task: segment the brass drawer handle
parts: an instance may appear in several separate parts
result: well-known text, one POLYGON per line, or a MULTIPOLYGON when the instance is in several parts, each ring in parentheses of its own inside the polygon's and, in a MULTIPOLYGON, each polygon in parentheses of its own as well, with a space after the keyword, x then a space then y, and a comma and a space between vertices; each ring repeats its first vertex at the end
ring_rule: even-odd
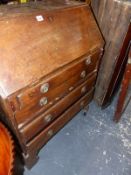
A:
POLYGON ((46 116, 45 117, 44 119, 46 123, 49 123, 52 119, 52 115, 50 114, 46 116))
POLYGON ((86 70, 82 71, 80 76, 82 77, 80 78, 85 78, 86 76, 86 71, 84 71, 86 70))
POLYGON ((91 63, 91 56, 88 56, 86 60, 86 65, 92 64, 91 63))
POLYGON ((48 92, 49 88, 49 83, 46 83, 42 85, 40 89, 41 94, 42 93, 44 93, 48 92))
POLYGON ((83 88, 82 86, 81 93, 85 93, 87 89, 86 90, 86 86, 84 86, 83 88))
POLYGON ((50 129, 47 134, 49 137, 53 136, 54 133, 52 129, 50 129))
POLYGON ((47 104, 48 102, 48 101, 47 97, 42 97, 44 98, 40 99, 40 106, 43 106, 47 104))

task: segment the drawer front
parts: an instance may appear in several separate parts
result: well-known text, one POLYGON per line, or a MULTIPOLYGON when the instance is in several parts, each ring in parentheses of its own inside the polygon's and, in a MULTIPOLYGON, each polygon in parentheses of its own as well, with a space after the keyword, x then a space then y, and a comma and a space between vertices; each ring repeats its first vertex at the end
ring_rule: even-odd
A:
POLYGON ((50 107, 56 103, 65 96, 71 91, 83 82, 89 77, 89 73, 94 73, 91 71, 94 71, 95 73, 96 64, 98 56, 98 51, 97 54, 94 54, 91 59, 92 60, 90 64, 86 65, 86 63, 89 58, 87 59, 82 60, 79 64, 77 64, 69 69, 63 72, 57 77, 50 79, 52 80, 47 81, 40 86, 39 87, 35 87, 32 89, 22 94, 17 97, 18 105, 19 103, 20 107, 17 111, 16 109, 15 113, 16 119, 18 124, 22 124, 26 118, 28 121, 28 117, 30 116, 35 117, 33 116, 37 115, 37 112, 42 110, 46 110, 50 107), (40 91, 42 91, 41 88, 42 88, 47 92, 43 93, 40 91), (60 79, 62 81, 62 85, 60 81, 60 79))
POLYGON ((31 141, 27 144, 27 149, 31 151, 37 152, 44 144, 46 144, 47 141, 61 129, 68 121, 72 119, 75 114, 77 113, 88 104, 90 104, 88 103, 92 100, 93 94, 94 92, 92 91, 83 97, 73 105, 66 111, 48 127, 44 130, 31 141))
POLYGON ((26 108, 27 105, 35 104, 39 100, 43 97, 45 97, 48 99, 48 103, 54 99, 55 96, 57 98, 60 93, 60 96, 62 96, 64 92, 65 94, 66 88, 64 88, 67 81, 67 88, 69 89, 71 85, 72 86, 73 86, 78 83, 78 81, 84 80, 88 75, 96 69, 96 65, 98 62, 99 57, 100 55, 100 51, 98 51, 91 55, 83 56, 81 59, 77 60, 68 66, 64 67, 66 68, 61 69, 48 78, 43 81, 43 82, 29 89, 25 92, 23 92, 17 96, 17 100, 18 100, 20 105, 20 109, 26 108), (71 82, 69 82, 68 83, 69 79, 71 79, 71 82))
MULTIPOLYGON (((83 95, 83 91, 81 94, 81 88, 84 86, 86 86, 86 92, 87 92, 94 86, 96 78, 96 74, 95 74, 93 75, 87 80, 83 83, 70 92, 69 94, 60 100, 52 106, 46 110, 45 111, 45 107, 41 108, 41 110, 37 111, 38 107, 37 109, 37 106, 32 109, 32 110, 34 114, 34 116, 32 115, 28 115, 28 110, 27 112, 25 111, 26 112, 19 111, 19 112, 16 116, 16 120, 18 124, 19 129, 20 128, 24 126, 25 125, 30 122, 31 124, 32 122, 35 118, 42 113, 48 114, 47 110, 48 111, 50 111, 51 108, 52 110, 55 105, 57 106, 57 104, 61 103, 61 100, 65 100, 63 99, 67 98, 67 96, 71 96, 72 98, 72 94, 75 94, 73 93, 77 94, 76 97, 73 97, 77 99, 79 98, 79 96, 83 95)), ((56 117, 56 114, 55 115, 56 117)))
POLYGON ((74 90, 68 95, 61 100, 44 113, 40 115, 35 119, 31 121, 31 122, 21 129, 20 130, 21 134, 22 134, 25 141, 26 142, 28 142, 30 140, 37 134, 51 123, 59 116, 68 108, 79 99, 84 95, 92 89, 90 88, 94 89, 93 87, 95 83, 95 80, 96 76, 93 76, 91 79, 84 83, 74 90))

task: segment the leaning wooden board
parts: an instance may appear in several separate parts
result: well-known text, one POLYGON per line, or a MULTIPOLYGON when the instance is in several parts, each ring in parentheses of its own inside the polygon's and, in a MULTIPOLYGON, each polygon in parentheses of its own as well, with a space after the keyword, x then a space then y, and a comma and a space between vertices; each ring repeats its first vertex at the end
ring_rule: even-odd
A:
POLYGON ((92 0, 91 3, 92 8, 99 25, 99 26, 104 37, 106 43, 105 47, 105 51, 102 60, 98 77, 97 84, 97 88, 95 94, 95 98, 98 103, 102 106, 106 106, 112 99, 112 97, 114 93, 117 88, 121 78, 122 78, 122 72, 123 71, 126 64, 128 52, 128 46, 131 39, 130 21, 131 19, 131 1, 129 0, 92 0))
POLYGON ((50 1, 50 3, 30 3, 19 8, 19 4, 18 6, 1 7, 0 26, 1 26, 0 39, 0 96, 1 120, 7 124, 13 132, 17 139, 21 148, 23 157, 28 168, 32 167, 37 159, 37 154, 40 148, 61 128, 78 112, 87 105, 89 104, 93 97, 97 74, 104 43, 92 13, 88 5, 84 3, 69 2, 67 3, 54 3, 50 1))

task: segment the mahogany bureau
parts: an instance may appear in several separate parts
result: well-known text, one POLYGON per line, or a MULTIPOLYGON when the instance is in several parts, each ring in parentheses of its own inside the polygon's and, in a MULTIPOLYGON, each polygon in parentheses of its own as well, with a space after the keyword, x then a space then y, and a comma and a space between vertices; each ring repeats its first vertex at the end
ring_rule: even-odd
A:
POLYGON ((7 124, 18 140, 26 166, 30 169, 36 162, 38 152, 45 143, 72 118, 77 113, 91 102, 94 93, 96 78, 104 43, 90 8, 87 4, 75 2, 51 3, 41 3, 32 3, 22 6, 16 5, 12 5, 4 7, 0 7, 0 89, 0 102, 1 114, 0 119, 7 124))

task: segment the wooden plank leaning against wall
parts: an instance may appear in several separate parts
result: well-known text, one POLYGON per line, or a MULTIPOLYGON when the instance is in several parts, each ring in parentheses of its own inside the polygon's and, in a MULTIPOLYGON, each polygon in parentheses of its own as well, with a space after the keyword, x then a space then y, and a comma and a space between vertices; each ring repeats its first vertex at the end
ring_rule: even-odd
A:
POLYGON ((121 48, 129 27, 131 16, 131 4, 130 0, 125 1, 119 0, 91 0, 91 5, 97 20, 102 33, 104 37, 106 42, 104 56, 103 56, 101 65, 97 82, 97 86, 95 96, 96 101, 101 105, 107 105, 109 101, 108 100, 104 101, 107 93, 108 92, 108 88, 115 70, 118 61, 120 61, 119 58, 121 48))

